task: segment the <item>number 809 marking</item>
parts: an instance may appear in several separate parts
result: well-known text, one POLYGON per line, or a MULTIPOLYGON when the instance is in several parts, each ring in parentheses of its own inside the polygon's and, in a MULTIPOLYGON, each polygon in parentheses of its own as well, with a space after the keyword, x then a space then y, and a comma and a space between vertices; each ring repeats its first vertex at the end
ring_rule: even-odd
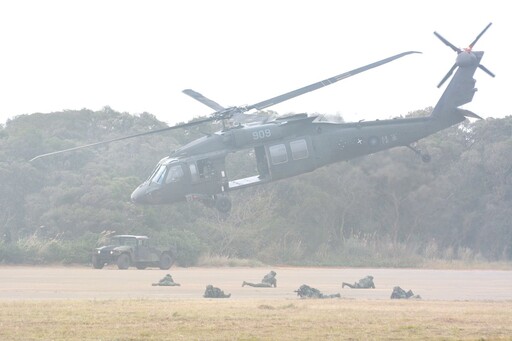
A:
POLYGON ((263 129, 265 130, 260 130, 252 132, 253 141, 254 140, 258 140, 271 137, 271 130, 269 129, 263 129))

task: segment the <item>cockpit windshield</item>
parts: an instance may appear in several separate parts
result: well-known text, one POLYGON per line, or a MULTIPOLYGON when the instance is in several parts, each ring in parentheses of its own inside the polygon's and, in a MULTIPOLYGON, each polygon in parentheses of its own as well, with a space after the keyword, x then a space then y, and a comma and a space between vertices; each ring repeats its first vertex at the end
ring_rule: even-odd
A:
POLYGON ((155 183, 162 184, 166 173, 167 167, 164 165, 160 165, 153 174, 152 178, 151 176, 151 181, 155 183))
POLYGON ((159 184, 176 182, 180 181, 184 174, 183 169, 181 164, 161 164, 155 171, 149 181, 159 184))

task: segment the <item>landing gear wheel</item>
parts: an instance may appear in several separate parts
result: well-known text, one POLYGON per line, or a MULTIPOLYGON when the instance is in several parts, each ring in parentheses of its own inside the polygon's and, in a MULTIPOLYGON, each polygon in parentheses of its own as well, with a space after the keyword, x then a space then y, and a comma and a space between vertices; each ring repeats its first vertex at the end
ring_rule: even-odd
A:
POLYGON ((422 156, 421 157, 423 162, 425 163, 429 163, 431 160, 431 156, 428 154, 422 154, 422 156))
POLYGON ((219 196, 215 198, 215 206, 218 211, 223 213, 227 213, 230 211, 232 206, 231 201, 227 196, 219 196))
POLYGON ((174 262, 172 257, 168 254, 163 254, 160 258, 159 265, 160 269, 164 270, 168 270, 173 264, 174 262))
POLYGON ((93 268, 98 269, 102 269, 104 266, 104 262, 100 261, 99 257, 97 255, 93 255, 92 260, 92 262, 93 268))
POLYGON ((426 153, 422 153, 421 150, 418 149, 410 145, 407 145, 406 147, 413 151, 413 152, 421 158, 424 163, 427 163, 431 161, 431 157, 430 155, 426 153))
POLYGON ((117 260, 117 263, 118 269, 125 270, 126 268, 127 270, 130 265, 130 258, 128 254, 121 254, 117 260))

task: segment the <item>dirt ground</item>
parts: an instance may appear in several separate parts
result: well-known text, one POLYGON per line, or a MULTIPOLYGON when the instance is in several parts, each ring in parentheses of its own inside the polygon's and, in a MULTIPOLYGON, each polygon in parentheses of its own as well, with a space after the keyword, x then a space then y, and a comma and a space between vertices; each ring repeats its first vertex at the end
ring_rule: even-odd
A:
POLYGON ((156 269, 136 270, 137 269, 119 270, 114 267, 107 267, 101 270, 84 267, 24 267, 0 266, 0 300, 11 300, 104 299, 195 299, 202 298, 206 285, 211 284, 233 295, 230 299, 297 299, 295 291, 304 283, 317 288, 325 294, 340 293, 343 298, 352 299, 389 299, 394 286, 399 286, 406 290, 410 289, 425 300, 488 300, 495 301, 512 300, 512 271, 488 270, 436 270, 412 269, 297 268, 291 267, 257 268, 173 268, 168 271, 156 269), (259 282, 271 269, 277 272, 277 288, 264 288, 242 287, 242 281, 259 282), (373 275, 376 289, 353 289, 341 287, 342 282, 354 283, 367 275, 373 275), (150 285, 160 279, 167 273, 171 273, 175 281, 182 285, 178 287, 160 287, 150 285))

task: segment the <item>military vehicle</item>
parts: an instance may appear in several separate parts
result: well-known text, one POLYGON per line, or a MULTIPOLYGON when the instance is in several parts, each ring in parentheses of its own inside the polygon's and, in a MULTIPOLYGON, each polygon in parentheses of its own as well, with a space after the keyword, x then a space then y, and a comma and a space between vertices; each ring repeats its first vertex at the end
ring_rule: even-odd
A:
POLYGON ((172 266, 175 260, 174 253, 170 250, 161 251, 155 248, 150 246, 150 242, 149 237, 145 236, 129 235, 116 235, 111 237, 107 245, 95 249, 92 256, 92 264, 95 269, 101 269, 107 264, 117 264, 118 269, 127 269, 131 266, 135 266, 138 269, 144 269, 148 267, 159 267, 160 269, 167 270, 172 266))

